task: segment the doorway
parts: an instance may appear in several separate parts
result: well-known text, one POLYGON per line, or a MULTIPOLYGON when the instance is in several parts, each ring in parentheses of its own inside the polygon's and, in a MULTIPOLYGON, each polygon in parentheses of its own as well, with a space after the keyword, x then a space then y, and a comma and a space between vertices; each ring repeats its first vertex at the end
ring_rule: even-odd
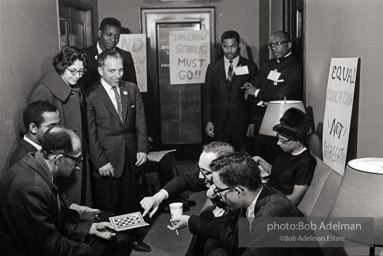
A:
POLYGON ((195 144, 201 145, 202 141, 201 93, 201 84, 182 84, 170 85, 169 62, 169 32, 179 30, 210 30, 210 39, 211 59, 214 59, 215 32, 214 15, 214 7, 207 7, 205 8, 158 8, 154 9, 150 8, 141 8, 141 25, 142 33, 147 34, 148 46, 148 92, 144 100, 149 104, 146 104, 148 127, 151 135, 157 145, 162 148, 176 145, 195 144))
POLYGON ((60 49, 65 46, 70 45, 82 49, 88 46, 92 45, 93 41, 92 28, 92 11, 91 6, 85 3, 78 1, 74 2, 66 0, 59 0, 59 37, 60 49))

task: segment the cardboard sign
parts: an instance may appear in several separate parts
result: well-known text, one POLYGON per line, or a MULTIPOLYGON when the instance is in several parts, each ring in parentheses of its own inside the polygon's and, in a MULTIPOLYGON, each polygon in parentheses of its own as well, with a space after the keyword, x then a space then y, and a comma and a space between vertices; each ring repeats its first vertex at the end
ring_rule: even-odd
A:
POLYGON ((323 148, 323 161, 330 167, 342 175, 343 175, 345 168, 348 144, 354 93, 357 72, 358 58, 332 58, 329 73, 326 95, 326 102, 323 127, 323 140, 322 144, 323 148))
POLYGON ((138 86, 140 92, 147 92, 147 64, 146 41, 146 34, 121 34, 119 42, 117 46, 118 47, 124 50, 129 51, 132 55, 135 67, 138 86))
POLYGON ((186 30, 184 31, 171 31, 169 35, 170 81, 171 84, 189 84, 204 83, 207 67, 210 62, 210 39, 209 30, 186 30))

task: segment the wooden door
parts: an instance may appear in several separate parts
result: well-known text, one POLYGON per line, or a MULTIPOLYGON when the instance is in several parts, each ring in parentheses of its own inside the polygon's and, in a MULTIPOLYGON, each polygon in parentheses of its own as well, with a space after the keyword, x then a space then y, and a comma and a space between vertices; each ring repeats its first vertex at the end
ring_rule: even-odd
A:
POLYGON ((59 0, 59 19, 60 49, 64 46, 70 45, 78 47, 80 50, 88 46, 92 45, 92 23, 91 19, 92 15, 91 10, 91 6, 79 2, 75 4, 69 1, 59 0))
POLYGON ((146 98, 146 102, 148 126, 155 141, 161 141, 161 145, 190 144, 198 144, 202 142, 201 92, 201 84, 184 84, 170 85, 169 62, 169 35, 170 31, 179 30, 195 30, 206 29, 210 30, 211 56, 214 56, 215 35, 214 26, 214 8, 182 8, 152 9, 144 8, 141 10, 142 32, 147 34, 148 42, 148 94, 146 98))

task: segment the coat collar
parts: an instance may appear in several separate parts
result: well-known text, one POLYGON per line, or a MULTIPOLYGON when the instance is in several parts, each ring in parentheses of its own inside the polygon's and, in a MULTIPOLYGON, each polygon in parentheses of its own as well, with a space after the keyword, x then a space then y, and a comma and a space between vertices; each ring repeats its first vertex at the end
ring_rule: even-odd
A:
POLYGON ((68 85, 58 73, 54 72, 52 72, 52 73, 42 80, 41 83, 46 85, 53 95, 61 101, 65 101, 70 95, 72 89, 70 85, 68 85))
POLYGON ((58 191, 57 187, 56 187, 48 176, 44 168, 36 159, 36 153, 29 153, 24 157, 23 161, 29 166, 37 172, 46 182, 50 188, 50 189, 54 191, 58 191))

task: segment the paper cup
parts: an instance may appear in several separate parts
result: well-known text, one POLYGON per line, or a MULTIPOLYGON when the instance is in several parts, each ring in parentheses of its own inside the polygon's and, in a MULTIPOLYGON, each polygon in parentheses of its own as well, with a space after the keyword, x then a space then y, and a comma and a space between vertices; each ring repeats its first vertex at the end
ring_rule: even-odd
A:
POLYGON ((170 211, 172 219, 174 217, 182 216, 183 214, 183 203, 179 202, 177 202, 169 204, 170 211))

